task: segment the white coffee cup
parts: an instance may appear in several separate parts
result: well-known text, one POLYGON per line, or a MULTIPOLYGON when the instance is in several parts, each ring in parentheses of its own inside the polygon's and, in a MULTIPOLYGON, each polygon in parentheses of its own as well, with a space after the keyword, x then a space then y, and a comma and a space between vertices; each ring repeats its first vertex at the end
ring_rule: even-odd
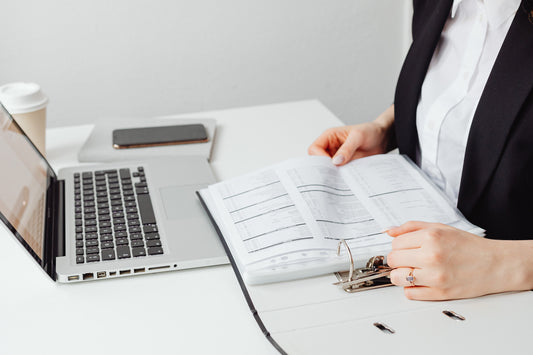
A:
POLYGON ((46 112, 46 107, 48 103, 48 99, 41 89, 39 85, 34 83, 16 82, 0 86, 0 101, 13 117, 22 129, 43 155, 45 155, 46 112))

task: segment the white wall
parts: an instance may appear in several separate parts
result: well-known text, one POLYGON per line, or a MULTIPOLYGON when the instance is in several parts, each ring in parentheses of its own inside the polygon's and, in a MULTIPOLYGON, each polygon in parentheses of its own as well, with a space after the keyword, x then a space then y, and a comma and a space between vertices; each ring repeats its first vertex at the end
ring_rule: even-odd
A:
POLYGON ((408 0, 186 0, 19 0, 13 1, 3 0, 0 10, 0 84, 15 81, 36 81, 50 97, 48 126, 66 125, 90 122, 102 115, 135 116, 145 117, 313 98, 318 98, 346 122, 361 122, 372 118, 392 102, 394 86, 405 50, 408 0))

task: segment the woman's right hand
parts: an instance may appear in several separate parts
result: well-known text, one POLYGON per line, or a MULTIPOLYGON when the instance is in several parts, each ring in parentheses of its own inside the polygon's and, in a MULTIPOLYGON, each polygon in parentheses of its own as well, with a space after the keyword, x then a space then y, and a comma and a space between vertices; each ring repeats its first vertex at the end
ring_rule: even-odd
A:
POLYGON ((340 166, 345 164, 352 160, 372 155, 386 153, 390 130, 394 120, 394 106, 391 106, 374 121, 356 125, 331 128, 323 132, 312 144, 307 151, 311 155, 321 155, 331 157, 333 164, 340 166))

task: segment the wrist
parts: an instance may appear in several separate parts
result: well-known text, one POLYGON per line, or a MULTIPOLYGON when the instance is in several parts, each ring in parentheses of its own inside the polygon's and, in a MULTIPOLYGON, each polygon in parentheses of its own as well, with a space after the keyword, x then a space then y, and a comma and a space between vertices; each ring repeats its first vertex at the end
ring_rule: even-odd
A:
POLYGON ((506 291, 510 291, 533 290, 533 240, 515 240, 511 241, 505 240, 493 240, 496 247, 492 249, 497 253, 495 257, 495 266, 500 269, 501 275, 500 274, 502 288, 499 292, 506 291))

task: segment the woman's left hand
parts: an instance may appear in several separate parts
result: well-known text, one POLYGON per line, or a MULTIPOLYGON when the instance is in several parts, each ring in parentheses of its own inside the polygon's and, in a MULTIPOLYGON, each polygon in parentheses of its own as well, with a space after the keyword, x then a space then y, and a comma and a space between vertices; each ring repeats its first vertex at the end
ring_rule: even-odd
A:
POLYGON ((508 281, 514 281, 512 268, 518 265, 505 265, 506 255, 505 248, 501 248, 501 241, 486 239, 464 231, 442 224, 419 222, 408 222, 399 227, 391 228, 386 232, 395 238, 392 242, 392 249, 387 258, 388 265, 394 269, 391 273, 391 280, 393 284, 404 287, 406 297, 410 299, 425 300, 442 300, 474 297, 491 293, 505 291, 516 287, 508 281), (412 285, 407 279, 411 271, 414 278, 412 285))

